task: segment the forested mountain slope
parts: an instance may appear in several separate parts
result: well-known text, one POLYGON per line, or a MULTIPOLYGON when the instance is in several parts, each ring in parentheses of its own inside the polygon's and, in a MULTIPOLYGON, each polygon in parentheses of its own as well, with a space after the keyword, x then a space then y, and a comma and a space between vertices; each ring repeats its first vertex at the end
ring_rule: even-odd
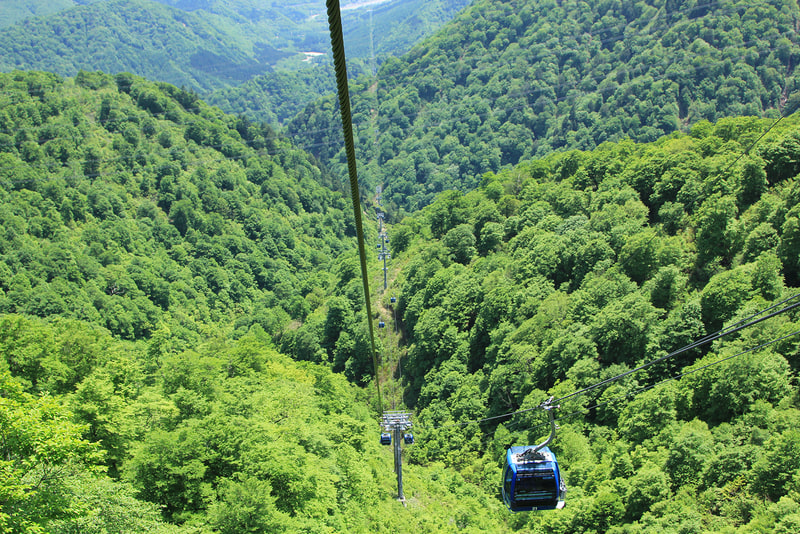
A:
POLYGON ((590 152, 555 153, 485 177, 478 192, 446 192, 421 213, 391 227, 393 261, 402 263, 397 308, 409 347, 402 364, 407 401, 417 414, 417 444, 411 453, 414 462, 442 461, 479 482, 508 445, 540 443, 549 430, 543 410, 535 408, 551 395, 562 400, 556 412, 561 429, 552 445, 568 483, 567 508, 559 513, 516 515, 511 526, 527 532, 792 532, 800 523, 800 450, 796 447, 800 417, 800 314, 796 308, 737 333, 625 374, 785 299, 796 304, 800 285, 800 116, 782 120, 741 118, 696 123, 688 135, 674 134, 651 144, 607 143, 590 152))
MULTIPOLYGON (((324 96, 336 93, 335 76, 332 65, 317 64, 313 67, 294 71, 276 71, 254 77, 238 86, 215 91, 205 98, 207 102, 229 113, 240 113, 254 121, 262 121, 277 127, 293 118, 306 106, 324 96)), ((363 62, 349 62, 354 74, 366 74, 369 68, 363 62)))
MULTIPOLYGON (((388 57, 395 57, 407 51, 415 44, 432 33, 470 2, 464 0, 426 1, 393 0, 374 5, 374 11, 369 7, 358 9, 347 9, 347 4, 343 3, 342 20, 348 63, 348 73, 351 79, 368 74, 388 57)), ((307 105, 322 97, 335 93, 335 80, 331 61, 316 61, 312 68, 303 68, 296 71, 272 71, 255 77, 238 86, 216 91, 206 98, 209 103, 231 113, 243 113, 253 120, 261 120, 277 125, 286 123, 307 105)), ((313 48, 327 55, 329 47, 329 36, 326 29, 322 41, 313 48)))
MULTIPOLYGON (((297 2, 293 0, 262 0, 255 2, 248 0, 151 0, 157 3, 188 13, 197 13, 220 30, 227 32, 238 41, 243 37, 252 44, 259 42, 284 51, 324 51, 329 44, 325 2, 297 2)), ((340 4, 343 15, 344 30, 351 44, 347 49, 352 58, 368 58, 374 55, 381 57, 393 56, 406 51, 423 38, 429 35, 469 4, 471 0, 385 0, 364 2, 360 0, 342 0, 340 4)), ((67 12, 73 8, 89 4, 107 2, 115 0, 4 0, 0 16, 0 29, 35 17, 67 12)))
POLYGON ((400 532, 794 532, 800 523, 800 400, 798 392, 800 321, 797 309, 561 402, 557 440, 553 444, 569 487, 567 509, 549 514, 507 514, 497 494, 505 446, 539 442, 548 431, 537 405, 549 396, 563 397, 625 372, 795 294, 800 283, 800 119, 742 118, 695 123, 690 130, 646 145, 627 140, 586 151, 556 152, 483 177, 479 191, 446 193, 425 210, 390 228, 399 334, 408 342, 399 370, 414 417, 416 444, 406 447, 406 508, 396 502, 391 451, 378 447, 374 392, 351 384, 369 382, 372 371, 348 206, 313 160, 265 128, 211 109, 189 92, 125 74, 80 73, 74 80, 36 72, 0 75, 4 101, 0 110, 0 445, 0 528, 17 532, 400 532))
POLYGON ((263 48, 264 58, 257 57, 253 51, 254 43, 245 43, 233 38, 223 25, 221 30, 199 14, 180 10, 147 0, 120 1, 113 0, 75 8, 47 17, 34 18, 0 31, 0 70, 7 72, 13 69, 38 69, 73 77, 80 70, 94 71, 99 70, 110 73, 129 72, 193 89, 206 91, 244 80, 261 73, 271 64, 268 57, 273 50, 268 47, 263 48))
POLYGON ((277 137, 270 128, 225 115, 201 102, 194 94, 125 74, 82 73, 74 79, 62 79, 50 73, 16 73, 0 75, 4 100, 0 116, 0 310, 46 317, 57 315, 98 323, 125 340, 149 337, 162 326, 190 344, 209 323, 223 330, 259 323, 275 337, 293 320, 303 320, 336 281, 329 272, 339 254, 354 250, 352 221, 345 216, 349 207, 341 195, 319 184, 330 180, 307 155, 277 137))
POLYGON ((401 55, 425 38, 433 34, 441 26, 455 17, 457 13, 470 4, 473 0, 386 0, 382 2, 360 2, 356 0, 352 2, 341 2, 343 26, 347 47, 348 57, 361 58, 369 58, 374 55, 382 59, 401 55))
MULTIPOLYGON (((738 115, 778 116, 788 103, 793 110, 797 101, 795 67, 800 57, 796 28, 800 9, 794 0, 725 0, 712 2, 648 0, 629 1, 478 0, 435 35, 399 59, 387 61, 380 70, 376 87, 369 81, 351 86, 362 173, 369 189, 382 182, 389 211, 398 214, 398 207, 410 212, 429 203, 437 192, 454 188, 468 191, 478 185, 482 174, 531 157, 569 148, 589 149, 609 140, 653 141, 661 135, 686 128, 699 120, 738 115)), ((329 166, 344 166, 333 98, 309 107, 287 130, 329 166)))
POLYGON ((458 525, 507 533, 501 502, 440 464, 408 467, 409 508, 395 501, 391 451, 379 447, 377 417, 366 393, 350 383, 370 375, 357 261, 353 262, 354 232, 341 195, 319 185, 324 178, 314 162, 265 127, 219 113, 185 91, 125 74, 80 73, 74 80, 36 72, 0 74, 0 89, 6 99, 0 108, 0 469, 0 531, 27 533, 180 532, 374 532, 387 528, 395 532, 434 531, 425 525, 458 525))
POLYGON ((59 12, 74 6, 77 3, 73 0, 40 0, 36 1, 28 0, 5 0, 0 11, 0 28, 4 28, 18 23, 26 19, 36 16, 41 16, 59 12))

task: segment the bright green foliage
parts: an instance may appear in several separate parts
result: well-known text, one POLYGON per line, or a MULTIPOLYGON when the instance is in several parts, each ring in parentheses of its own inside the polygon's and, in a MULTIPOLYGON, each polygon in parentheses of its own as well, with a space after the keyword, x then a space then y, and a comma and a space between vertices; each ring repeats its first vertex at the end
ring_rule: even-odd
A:
POLYGON ((631 520, 638 520, 652 505, 667 499, 670 495, 670 491, 668 481, 664 472, 655 465, 650 464, 644 466, 638 470, 630 482, 629 490, 625 497, 627 518, 631 520))
MULTIPOLYGON (((39 73, 14 73, 0 78, 12 100, 0 115, 15 134, 2 141, 0 193, 0 368, 6 377, 0 399, 11 429, 22 437, 8 449, 2 469, 9 506, 25 507, 25 515, 2 512, 11 529, 37 531, 143 531, 173 528, 181 531, 406 532, 662 532, 791 530, 796 522, 800 472, 798 461, 797 337, 775 340, 798 331, 797 314, 786 314, 577 395, 571 394, 631 370, 796 293, 793 217, 800 198, 791 160, 798 118, 788 117, 750 149, 772 121, 746 118, 703 123, 650 144, 607 143, 595 151, 556 153, 481 177, 482 190, 446 193, 423 212, 405 218, 393 259, 399 271, 395 280, 403 391, 393 395, 414 410, 416 444, 406 447, 406 509, 394 501, 390 450, 378 446, 372 391, 358 388, 373 381, 371 344, 361 311, 361 279, 343 198, 320 185, 335 180, 267 128, 220 114, 179 89, 126 75, 85 74, 73 81, 39 73), (550 430, 539 404, 549 396, 560 397, 558 438, 552 443, 569 489, 567 509, 547 514, 505 514, 496 490, 506 445, 539 443, 550 430), (44 459, 66 474, 44 492, 26 492, 16 465, 44 459), (50 432, 51 460, 24 448, 50 432)), ((408 89, 391 111, 397 128, 410 127, 414 106, 431 95, 408 89)), ((419 161, 424 177, 442 185, 443 174, 419 161)), ((455 131, 446 135, 452 154, 460 141, 455 131)), ((459 123, 476 129, 465 112, 459 123)))
POLYGON ((699 481, 698 473, 702 473, 712 450, 713 439, 706 423, 702 421, 694 420, 683 424, 678 431, 669 436, 669 448, 664 468, 671 480, 674 489, 697 485, 699 481))
POLYGON ((640 284, 651 277, 658 266, 656 262, 658 258, 656 249, 657 237, 654 231, 647 231, 632 236, 628 239, 620 250, 619 255, 619 261, 622 267, 630 278, 640 284))
POLYGON ((0 478, 0 532, 43 532, 41 527, 49 521, 69 517, 73 503, 70 493, 70 481, 72 477, 91 474, 98 470, 102 457, 97 446, 82 438, 83 427, 71 421, 71 414, 54 398, 46 396, 37 398, 24 391, 21 383, 4 370, 0 374, 0 478))
POLYGON ((710 369, 687 377, 686 388, 694 410, 703 416, 705 420, 714 423, 730 420, 734 416, 743 415, 756 400, 762 400, 774 403, 787 396, 792 390, 789 380, 789 366, 785 359, 781 356, 769 351, 757 355, 745 354, 734 357, 741 345, 733 345, 722 352, 710 355, 698 362, 696 366, 705 365, 728 358, 710 369))
POLYGON ((703 289, 701 300, 703 319, 709 331, 716 331, 727 321, 731 319, 749 295, 752 288, 752 277, 749 271, 751 266, 746 265, 716 274, 703 289))
POLYGON ((281 514, 275 511, 275 499, 271 494, 272 489, 268 481, 252 478, 241 481, 226 480, 221 484, 220 495, 220 500, 214 503, 209 511, 210 521, 216 530, 223 534, 232 534, 244 532, 280 532, 289 530, 290 519, 288 514, 281 514))
MULTIPOLYGON (((505 445, 539 443, 548 429, 536 407, 550 395, 558 397, 611 378, 693 342, 796 292, 787 286, 795 261, 779 247, 798 200, 794 175, 751 196, 733 194, 741 176, 726 172, 732 143, 742 150, 755 132, 752 119, 731 120, 696 128, 691 136, 672 136, 650 145, 607 144, 595 152, 551 155, 484 179, 516 193, 517 207, 513 211, 497 210, 488 223, 480 220, 503 196, 487 187, 479 194, 448 193, 402 226, 421 225, 420 236, 399 255, 409 259, 399 300, 410 347, 403 365, 407 400, 414 403, 421 425, 443 426, 416 447, 411 461, 422 463, 438 458, 457 468, 487 450, 499 462, 505 445), (504 228, 501 241, 462 264, 442 261, 442 249, 451 250, 450 234, 460 228, 486 229, 491 222, 504 228), (495 437, 485 448, 473 446, 476 431, 458 422, 497 417, 485 422, 485 435, 495 437), (668 176, 650 166, 681 164, 681 173, 668 176), (716 192, 697 200, 690 192, 716 192), (459 454, 441 454, 448 446, 459 454), (523 410, 508 421, 506 413, 523 410)), ((737 335, 669 358, 614 383, 561 402, 561 429, 553 445, 569 487, 567 509, 557 514, 510 519, 512 528, 543 532, 695 532, 707 523, 714 532, 764 524, 773 515, 760 505, 764 497, 775 501, 796 491, 797 464, 788 447, 798 420, 793 366, 797 351, 794 336, 753 353, 749 349, 798 331, 797 318, 786 314, 737 335), (658 383, 686 372, 674 385, 658 383)), ((792 118, 759 142, 759 156, 749 162, 768 174, 772 148, 793 133, 798 119, 792 118)), ((792 511, 779 519, 792 525, 792 511)), ((762 132, 772 122, 760 121, 762 132)))
POLYGON ((109 532, 150 532, 167 534, 179 532, 176 527, 163 521, 159 508, 154 504, 137 499, 135 490, 128 485, 105 477, 93 477, 84 475, 68 481, 70 492, 78 498, 71 505, 68 518, 53 520, 47 523, 47 532, 55 534, 67 534, 78 532, 89 534, 103 534, 109 532))
POLYGON ((443 243, 447 246, 450 251, 454 261, 464 264, 468 263, 474 255, 476 251, 475 246, 476 240, 473 234, 471 225, 465 224, 461 224, 449 230, 443 238, 443 243))
POLYGON ((800 281, 800 249, 800 214, 796 207, 788 213, 781 229, 782 230, 779 248, 780 255, 785 267, 787 279, 793 283, 800 281))
POLYGON ((718 259, 728 265, 732 256, 738 252, 738 236, 734 222, 736 214, 736 202, 731 196, 712 197, 705 200, 699 208, 697 213, 698 221, 697 226, 699 231, 696 240, 698 251, 699 259, 705 263, 718 259))
POLYGON ((796 429, 792 429, 771 439, 765 444, 766 452, 754 466, 755 478, 753 485, 755 491, 768 497, 774 501, 787 494, 791 484, 796 483, 800 469, 800 455, 798 455, 796 444, 800 434, 796 429))
POLYGON ((659 431, 673 423, 676 417, 673 393, 666 388, 660 388, 642 393, 627 403, 622 410, 618 422, 618 427, 622 436, 634 443, 640 443, 648 439, 655 438, 659 431))
MULTIPOLYGON (((10 121, 5 127, 21 138, 34 138, 43 150, 39 161, 26 161, 22 142, 10 145, 0 156, 23 172, 8 172, 0 181, 0 217, 4 229, 0 239, 0 311, 51 317, 57 315, 101 324, 123 339, 147 339, 161 322, 175 335, 175 350, 197 341, 203 323, 214 321, 223 329, 246 329, 256 323, 278 339, 292 319, 303 320, 312 310, 312 289, 323 293, 331 289, 324 269, 336 255, 352 247, 352 226, 345 223, 345 200, 322 186, 323 172, 305 155, 279 140, 269 127, 225 116, 201 103, 194 94, 163 84, 154 84, 124 73, 115 77, 94 72, 68 81, 45 73, 17 73, 0 76, 0 85, 15 101, 2 107, 10 121), (67 139, 74 148, 63 159, 47 147, 67 139)), ((73 356, 58 356, 61 376, 50 372, 51 385, 38 384, 41 370, 29 361, 31 355, 10 356, 11 369, 41 389, 62 393, 75 385, 75 376, 84 376, 92 354, 79 354, 80 340, 63 341, 75 346, 73 356)), ((52 358, 42 358, 46 367, 52 358)))
MULTIPOLYGON (((100 354, 70 395, 36 397, 24 390, 33 386, 11 376, 6 367, 0 374, 0 405, 3 489, 0 493, 0 532, 299 532, 374 532, 391 524, 422 531, 428 523, 461 525, 483 531, 502 525, 501 504, 473 483, 439 466, 428 468, 407 465, 409 512, 393 499, 390 451, 377 445, 375 422, 358 389, 320 365, 296 362, 276 352, 267 336, 258 326, 236 341, 213 338, 191 350, 161 357, 156 377, 146 377, 137 362, 148 361, 148 346, 111 339, 107 332, 71 321, 72 335, 103 333, 84 345, 89 353, 104 345, 109 355, 100 354), (113 480, 102 474, 105 448, 107 461, 122 478, 113 480)), ((43 353, 65 322, 7 316, 2 318, 33 353, 43 353)), ((475 462, 477 472, 487 471, 490 489, 498 471, 489 463, 475 462)), ((468 407, 472 396, 467 392, 457 405, 468 407)), ((40 374, 40 383, 51 383, 47 368, 40 374)))

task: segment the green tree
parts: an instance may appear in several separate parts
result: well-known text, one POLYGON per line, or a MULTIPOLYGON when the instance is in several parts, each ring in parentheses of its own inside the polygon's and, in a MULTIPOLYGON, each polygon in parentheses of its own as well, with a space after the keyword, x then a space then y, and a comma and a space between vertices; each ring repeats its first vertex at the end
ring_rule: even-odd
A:
POLYGON ((498 222, 489 221, 481 229, 479 241, 477 247, 478 252, 484 256, 496 250, 503 241, 504 235, 504 229, 502 224, 498 222))
POLYGON ((658 247, 657 237, 654 231, 646 230, 628 238, 619 253, 619 262, 626 274, 633 280, 640 284, 651 277, 654 271, 658 268, 656 251, 658 247))
POLYGON ((261 480, 251 477, 240 476, 234 479, 224 479, 218 488, 219 499, 212 504, 209 509, 209 519, 212 525, 221 533, 228 534, 247 532, 282 532, 292 530, 290 516, 277 510, 275 504, 276 499, 273 495, 271 484, 266 480, 261 480))
POLYGON ((787 493, 791 483, 797 480, 800 469, 800 457, 796 445, 797 441, 800 437, 800 432, 795 429, 789 429, 782 433, 774 436, 768 440, 765 446, 765 454, 756 463, 753 467, 754 478, 752 483, 754 491, 775 501, 787 493))
POLYGON ((784 272, 788 283, 793 284, 800 280, 800 247, 800 211, 796 207, 788 213, 781 229, 779 249, 779 255, 783 263, 784 272))
POLYGON ((660 432, 676 420, 676 413, 674 393, 669 387, 659 387, 640 393, 625 405, 619 416, 618 426, 622 436, 634 443, 642 443, 645 439, 653 438, 660 432))
POLYGON ((468 223, 468 207, 461 193, 457 191, 449 191, 440 196, 435 204, 430 208, 428 217, 431 230, 434 238, 442 238, 447 232, 461 224, 468 223))
POLYGON ((475 247, 476 240, 472 230, 472 226, 465 223, 457 226, 447 231, 442 240, 445 246, 449 249, 454 261, 464 264, 468 264, 477 251, 475 247))
POLYGON ((706 263, 718 257, 724 264, 729 265, 733 257, 739 251, 739 230, 735 218, 738 212, 735 201, 732 197, 715 195, 705 200, 697 211, 697 235, 696 239, 699 261, 706 263))
POLYGON ((207 489, 207 461, 209 452, 205 438, 206 434, 196 422, 193 424, 185 425, 173 432, 154 430, 133 448, 131 459, 125 464, 125 476, 137 490, 140 497, 163 507, 165 517, 176 522, 186 521, 191 513, 202 510, 207 489))
POLYGON ((607 362, 633 363, 641 358, 644 353, 656 313, 655 309, 641 294, 630 294, 619 300, 614 300, 602 309, 595 317, 590 326, 591 335, 598 348, 598 353, 601 360, 607 362))
POLYGON ((47 531, 56 534, 68 534, 76 532, 91 534, 102 534, 108 532, 151 532, 163 534, 178 532, 178 528, 163 521, 159 507, 151 503, 141 501, 136 498, 134 489, 128 485, 104 476, 80 474, 72 477, 66 481, 67 489, 75 498, 70 510, 62 519, 51 520, 47 524, 47 531))
POLYGON ((792 389, 789 380, 790 370, 789 365, 783 357, 770 351, 765 351, 756 355, 752 353, 739 354, 740 345, 727 347, 718 354, 712 353, 697 362, 695 366, 715 364, 705 371, 688 376, 684 386, 692 402, 692 412, 711 424, 716 424, 744 414, 759 400, 776 403, 787 396, 792 389))
POLYGON ((725 322, 731 319, 750 293, 752 286, 752 277, 748 266, 741 266, 729 271, 724 271, 713 276, 703 289, 700 300, 703 320, 709 332, 718 331, 725 322))
POLYGON ((670 477, 674 489, 681 488, 691 485, 697 485, 700 481, 698 474, 702 473, 713 449, 713 438, 706 423, 696 419, 682 425, 678 431, 672 436, 665 466, 665 470, 670 477))
POLYGON ((626 504, 626 518, 631 521, 636 521, 654 505, 670 497, 670 489, 668 479, 665 473, 656 465, 649 463, 640 468, 630 480, 629 488, 625 498, 626 504))
POLYGON ((72 503, 68 480, 75 473, 99 471, 102 457, 96 446, 83 438, 83 427, 72 422, 73 414, 63 407, 58 399, 45 396, 38 398, 24 392, 21 383, 12 377, 7 370, 0 369, 0 469, 0 527, 6 532, 42 532, 48 521, 61 519, 70 515, 72 503))

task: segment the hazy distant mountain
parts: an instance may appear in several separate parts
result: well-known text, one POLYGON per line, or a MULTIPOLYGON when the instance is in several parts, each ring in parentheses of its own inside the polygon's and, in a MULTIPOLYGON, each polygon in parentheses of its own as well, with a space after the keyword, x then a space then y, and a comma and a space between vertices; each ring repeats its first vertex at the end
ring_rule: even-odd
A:
POLYGON ((74 75, 80 70, 94 71, 99 70, 111 73, 126 71, 199 90, 209 90, 246 79, 265 70, 279 53, 264 45, 258 48, 258 56, 232 40, 229 34, 219 30, 199 14, 180 10, 147 0, 114 0, 70 9, 56 15, 30 19, 0 32, 0 70, 45 70, 64 75, 74 75))
MULTIPOLYGON (((214 63, 227 63, 216 66, 221 78, 246 79, 254 75, 250 71, 256 64, 270 66, 289 55, 297 55, 293 70, 308 57, 300 52, 328 53, 329 39, 325 2, 299 3, 294 0, 266 0, 257 4, 246 0, 14 0, 4 0, 0 13, 0 40, 3 54, 0 69, 25 68, 52 70, 60 74, 74 74, 76 65, 89 70, 104 69, 122 63, 133 64, 132 72, 149 76, 147 71, 135 68, 141 57, 135 50, 126 50, 126 40, 150 38, 147 26, 157 24, 163 34, 154 36, 158 42, 170 39, 190 41, 182 44, 174 43, 163 58, 170 62, 186 63, 183 53, 195 50, 199 55, 189 67, 208 71, 209 51, 223 56, 224 60, 214 57, 214 63), (118 49, 121 44, 126 59, 113 63, 103 54, 96 55, 98 46, 118 49), (88 38, 104 42, 89 47, 67 37, 78 32, 84 41, 88 38), (221 41, 215 44, 232 50, 214 50, 220 46, 195 43, 206 38, 221 41), (83 6, 91 3, 99 3, 90 9, 83 6), (156 16, 161 20, 156 23, 151 19, 156 16)), ((352 58, 399 55, 450 19, 472 0, 350 0, 341 3, 348 55, 352 58)), ((158 52, 159 45, 157 41, 152 48, 158 52)))
MULTIPOLYGON (((328 65, 330 44, 325 3, 290 0, 267 0, 256 3, 246 0, 68 0, 23 2, 12 0, 0 10, 0 70, 45 70, 72 77, 80 70, 115 72, 127 71, 149 78, 191 88, 207 96, 212 91, 227 89, 226 94, 215 99, 230 112, 248 112, 252 116, 277 122, 294 114, 297 109, 326 92, 331 83, 325 69, 316 69, 318 65, 328 65), (300 78, 313 81, 279 89, 243 106, 231 108, 232 103, 295 78, 291 76, 270 77, 274 71, 306 71, 300 78), (232 88, 262 75, 268 76, 256 82, 257 90, 250 88, 240 95, 232 88), (286 110, 276 110, 288 98, 286 110)), ((400 55, 451 18, 472 0, 351 0, 342 2, 343 23, 349 60, 360 60, 363 69, 376 68, 383 57, 400 55)))
POLYGON ((89 0, 81 2, 77 2, 73 0, 3 0, 0 6, 0 28, 4 28, 19 23, 28 18, 53 14, 76 6, 76 5, 89 3, 96 0, 89 0))

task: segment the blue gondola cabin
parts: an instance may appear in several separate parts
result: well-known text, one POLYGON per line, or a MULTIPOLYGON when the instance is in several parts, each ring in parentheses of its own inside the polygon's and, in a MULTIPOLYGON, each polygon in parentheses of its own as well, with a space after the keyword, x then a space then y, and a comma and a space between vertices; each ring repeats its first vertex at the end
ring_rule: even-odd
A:
POLYGON ((562 509, 565 505, 566 485, 560 474, 559 468, 555 456, 548 447, 542 447, 537 453, 525 452, 530 451, 535 447, 516 446, 508 449, 506 457, 506 465, 504 469, 502 491, 503 499, 508 508, 513 512, 524 511, 562 509))

